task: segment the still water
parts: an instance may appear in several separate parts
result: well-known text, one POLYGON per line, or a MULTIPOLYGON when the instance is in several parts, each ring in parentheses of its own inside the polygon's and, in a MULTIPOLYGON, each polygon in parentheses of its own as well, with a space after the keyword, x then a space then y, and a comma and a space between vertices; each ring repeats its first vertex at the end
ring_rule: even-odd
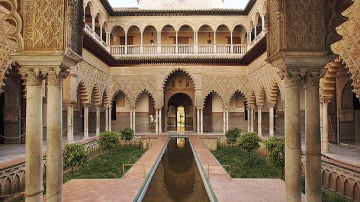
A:
POLYGON ((188 138, 178 138, 174 137, 169 140, 166 150, 158 167, 145 194, 143 201, 150 202, 158 201, 175 202, 191 202, 189 201, 203 202, 210 201, 200 175, 188 138))

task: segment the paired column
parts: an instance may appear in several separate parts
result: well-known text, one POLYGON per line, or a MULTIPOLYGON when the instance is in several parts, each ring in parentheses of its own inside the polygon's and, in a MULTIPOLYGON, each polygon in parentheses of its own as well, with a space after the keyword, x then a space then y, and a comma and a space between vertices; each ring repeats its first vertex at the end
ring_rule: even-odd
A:
POLYGON ((100 105, 97 105, 95 106, 96 110, 96 136, 99 136, 100 132, 100 105))
POLYGON ((83 103, 84 115, 83 114, 84 122, 84 139, 90 138, 89 137, 88 125, 89 115, 89 104, 87 103, 83 103))
POLYGON ((264 107, 259 105, 258 108, 258 135, 261 136, 262 136, 262 107, 264 107))
POLYGON ((251 122, 250 124, 251 118, 250 119, 251 116, 250 115, 251 111, 249 106, 246 108, 248 108, 246 113, 247 113, 248 122, 247 120, 248 126, 248 130, 246 131, 250 132, 251 130, 251 122))
POLYGON ((322 107, 322 151, 323 153, 327 153, 329 152, 328 137, 328 104, 331 100, 331 98, 327 98, 323 97, 322 99, 321 97, 322 107))
POLYGON ((250 118, 249 116, 250 122, 250 132, 254 132, 254 106, 251 106, 250 104, 250 118))
POLYGON ((67 104, 67 143, 71 143, 74 142, 73 132, 74 126, 73 128, 74 122, 74 105, 76 104, 71 103, 69 104, 67 104))
POLYGON ((158 110, 160 109, 156 109, 155 112, 155 133, 158 134, 159 132, 159 119, 158 110))
POLYGON ((160 107, 159 111, 159 115, 158 113, 159 117, 158 120, 159 118, 159 133, 162 133, 162 111, 160 107))
POLYGON ((322 186, 321 175, 321 146, 320 125, 319 86, 319 71, 313 70, 309 70, 306 72, 305 83, 305 148, 305 155, 306 159, 305 174, 305 190, 307 201, 321 201, 322 199, 321 184, 322 186))
POLYGON ((284 83, 285 85, 285 155, 285 177, 286 197, 286 201, 290 201, 299 202, 301 201, 301 145, 300 122, 300 112, 299 91, 299 87, 301 79, 298 71, 290 72, 288 69, 285 73, 284 83))
POLYGON ((62 80, 63 74, 60 68, 55 68, 47 72, 48 73, 47 82, 48 80, 47 89, 47 147, 46 182, 46 197, 47 201, 62 201, 62 194, 63 172, 62 144, 62 80))
POLYGON ((26 126, 25 163, 25 200, 31 202, 43 201, 43 176, 42 153, 43 122, 42 117, 42 106, 43 102, 42 91, 42 82, 43 78, 39 70, 35 68, 33 69, 20 69, 21 73, 26 79, 26 110, 26 126))

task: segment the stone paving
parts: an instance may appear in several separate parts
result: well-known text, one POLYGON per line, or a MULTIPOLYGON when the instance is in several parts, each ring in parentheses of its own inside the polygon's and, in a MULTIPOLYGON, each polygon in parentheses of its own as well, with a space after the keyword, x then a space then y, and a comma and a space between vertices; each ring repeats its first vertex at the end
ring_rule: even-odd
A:
POLYGON ((145 179, 145 175, 150 171, 166 141, 167 136, 163 135, 162 136, 158 136, 159 138, 147 152, 137 161, 135 165, 131 167, 128 171, 122 178, 118 179, 81 179, 71 180, 63 185, 63 201, 70 202, 85 202, 98 201, 109 202, 132 201, 135 197, 137 193, 145 179))

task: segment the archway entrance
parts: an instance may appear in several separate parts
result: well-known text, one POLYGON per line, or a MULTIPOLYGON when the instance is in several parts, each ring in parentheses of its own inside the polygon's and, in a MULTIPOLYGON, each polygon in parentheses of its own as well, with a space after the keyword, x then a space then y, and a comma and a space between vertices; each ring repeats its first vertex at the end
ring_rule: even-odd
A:
POLYGON ((196 120, 194 119, 196 110, 194 109, 195 91, 195 87, 193 82, 191 78, 187 73, 182 70, 176 70, 170 74, 165 84, 164 93, 164 101, 165 107, 164 120, 164 131, 176 131, 179 133, 183 133, 186 131, 191 131, 195 128, 196 120))
POLYGON ((194 109, 191 98, 187 95, 183 93, 180 93, 173 95, 170 99, 167 106, 167 130, 170 131, 178 131, 176 132, 182 134, 186 131, 193 131, 193 123, 194 125, 193 117, 194 109))

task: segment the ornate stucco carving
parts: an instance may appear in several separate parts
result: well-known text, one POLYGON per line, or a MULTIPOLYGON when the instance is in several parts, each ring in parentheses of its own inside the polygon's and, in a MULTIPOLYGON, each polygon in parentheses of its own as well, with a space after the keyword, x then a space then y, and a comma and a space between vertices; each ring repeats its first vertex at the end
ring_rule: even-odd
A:
POLYGON ((33 0, 23 0, 22 3, 22 14, 24 21, 24 47, 25 51, 47 51, 51 52, 64 49, 64 1, 33 0))
POLYGON ((356 0, 353 5, 343 12, 344 16, 348 17, 348 21, 344 23, 337 28, 338 33, 343 36, 343 39, 339 41, 332 45, 332 49, 335 53, 339 54, 341 59, 346 63, 346 66, 351 74, 351 78, 353 82, 354 91, 359 98, 360 96, 360 67, 359 69, 360 59, 359 55, 360 49, 360 14, 359 16, 360 8, 360 1, 356 0))
POLYGON ((6 0, 1 2, 0 7, 0 83, 0 89, 3 84, 3 81, 8 68, 11 68, 13 61, 10 55, 23 48, 23 40, 21 34, 22 25, 22 21, 18 12, 18 5, 17 1, 13 0, 6 0))

